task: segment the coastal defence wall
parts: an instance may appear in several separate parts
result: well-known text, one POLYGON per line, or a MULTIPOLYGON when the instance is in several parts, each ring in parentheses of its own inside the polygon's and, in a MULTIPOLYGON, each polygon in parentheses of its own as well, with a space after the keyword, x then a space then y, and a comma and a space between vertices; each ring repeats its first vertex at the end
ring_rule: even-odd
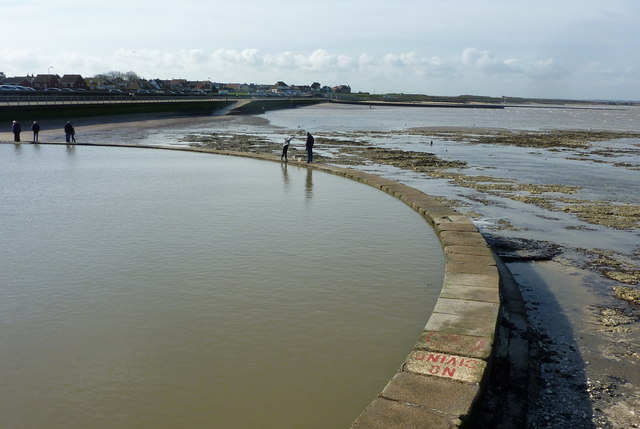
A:
MULTIPOLYGON (((345 177, 377 188, 399 199, 419 213, 432 225, 442 246, 446 263, 443 285, 435 307, 415 345, 388 383, 351 425, 352 429, 370 429, 443 428, 466 427, 473 423, 474 413, 491 368, 491 361, 500 310, 500 277, 496 261, 490 248, 470 219, 440 203, 437 199, 407 185, 361 171, 318 163, 307 164, 303 162, 289 161, 291 165, 310 168, 345 177)), ((279 156, 188 147, 77 143, 76 145, 146 148, 198 152, 245 157, 281 162, 279 156)))
POLYGON ((466 426, 471 423, 484 383, 488 378, 500 307, 500 275, 491 249, 469 218, 443 205, 436 199, 414 188, 385 178, 354 170, 319 164, 314 164, 313 168, 346 177, 377 188, 401 200, 423 216, 433 227, 441 243, 445 257, 445 273, 443 285, 435 307, 415 345, 388 384, 353 423, 352 429, 403 428, 448 428, 466 426))
POLYGON ((284 109, 326 102, 326 99, 310 98, 294 98, 276 97, 253 99, 229 97, 222 97, 202 99, 189 98, 185 99, 153 99, 131 98, 113 99, 107 98, 98 100, 74 97, 63 98, 43 101, 39 99, 26 97, 19 100, 4 103, 0 103, 0 120, 10 121, 14 120, 25 121, 62 118, 69 119, 80 117, 139 114, 148 113, 168 113, 182 115, 195 115, 232 114, 251 114, 262 113, 269 110, 284 109))

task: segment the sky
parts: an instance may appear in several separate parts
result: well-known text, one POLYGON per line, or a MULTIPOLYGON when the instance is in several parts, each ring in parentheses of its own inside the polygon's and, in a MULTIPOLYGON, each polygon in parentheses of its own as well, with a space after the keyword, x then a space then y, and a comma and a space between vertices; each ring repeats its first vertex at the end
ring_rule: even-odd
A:
POLYGON ((2 0, 2 22, 0 26, 0 71, 11 77, 32 74, 80 74, 85 77, 112 71, 133 72, 144 78, 210 80, 215 82, 273 84, 280 80, 290 85, 349 85, 353 92, 388 93, 414 93, 452 96, 466 94, 496 96, 614 100, 640 100, 640 0, 275 0, 113 0, 98 3, 85 0, 2 0))

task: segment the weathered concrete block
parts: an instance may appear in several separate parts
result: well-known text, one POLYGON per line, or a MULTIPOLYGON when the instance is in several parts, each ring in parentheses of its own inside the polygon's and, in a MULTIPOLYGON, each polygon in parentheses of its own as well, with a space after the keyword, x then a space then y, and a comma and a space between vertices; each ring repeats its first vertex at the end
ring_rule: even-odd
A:
POLYGON ((467 215, 459 214, 458 215, 452 216, 451 215, 448 219, 453 222, 464 222, 473 223, 469 218, 467 215))
POLYGON ((475 225, 469 222, 441 222, 439 223, 435 223, 436 230, 441 231, 448 231, 469 232, 479 232, 475 225))
POLYGON ((397 182, 391 181, 388 183, 382 184, 382 189, 386 192, 399 198, 406 192, 408 192, 412 189, 406 185, 397 182))
POLYGON ((500 297, 499 290, 496 288, 478 287, 454 284, 445 284, 442 289, 440 294, 440 298, 464 299, 488 302, 499 303, 500 301, 500 297))
POLYGON ((493 337, 481 337, 433 331, 424 331, 414 346, 414 350, 424 350, 473 357, 486 360, 490 356, 492 349, 493 337))
POLYGON ((445 254, 463 254, 470 255, 493 256, 491 250, 486 243, 484 243, 477 246, 453 245, 444 246, 443 250, 445 254))
POLYGON ((437 230, 442 231, 450 231, 473 232, 478 232, 477 228, 469 218, 463 215, 451 215, 453 216, 442 217, 434 220, 435 225, 437 230))
POLYGON ((459 419, 453 419, 449 416, 436 414, 422 407, 415 406, 397 402, 382 398, 378 398, 370 404, 352 425, 352 429, 450 429, 458 427, 459 423, 459 419))
POLYGON ((431 207, 438 208, 443 208, 444 206, 442 203, 435 198, 429 196, 425 194, 423 194, 423 196, 413 198, 413 204, 414 204, 421 207, 427 208, 431 207))
POLYGON ((420 199, 426 196, 424 193, 414 188, 409 188, 403 192, 401 196, 402 201, 406 202, 407 204, 411 204, 418 199, 420 199))
POLYGON ((450 273, 459 273, 489 275, 496 275, 498 274, 496 266, 486 265, 474 263, 464 263, 448 262, 445 266, 445 272, 450 273))
POLYGON ((494 257, 490 254, 480 255, 467 254, 463 253, 449 252, 445 254, 445 258, 448 263, 466 264, 470 264, 492 266, 496 267, 496 262, 494 257))
POLYGON ((466 315, 464 316, 486 319, 495 320, 498 316, 500 305, 499 303, 475 301, 475 300, 454 299, 439 297, 434 310, 435 313, 440 313, 458 315, 466 315))
POLYGON ((418 405, 457 417, 469 414, 471 407, 479 393, 479 386, 475 384, 464 383, 439 377, 428 377, 407 372, 397 373, 381 393, 382 397, 397 401, 418 405))
POLYGON ((438 207, 434 207, 430 208, 425 212, 425 216, 428 216, 431 221, 434 225, 436 220, 442 217, 453 216, 459 213, 454 210, 444 206, 438 207))
POLYGON ((473 317, 463 314, 451 314, 439 313, 433 312, 425 326, 425 330, 443 332, 474 336, 492 336, 495 329, 497 319, 493 318, 483 318, 473 317))
POLYGON ((409 355, 403 367, 404 371, 414 372, 413 373, 472 383, 480 383, 486 367, 486 362, 480 359, 428 351, 414 350, 409 355))
POLYGON ((349 170, 347 174, 350 179, 358 180, 359 181, 363 181, 370 178, 372 176, 369 174, 361 171, 355 170, 349 170))
POLYGON ((445 246, 455 245, 474 246, 488 246, 483 236, 478 232, 441 231, 439 235, 441 243, 445 246))
POLYGON ((499 275, 496 269, 496 273, 491 275, 483 274, 450 273, 445 272, 444 285, 453 284, 480 287, 495 288, 499 288, 499 275))

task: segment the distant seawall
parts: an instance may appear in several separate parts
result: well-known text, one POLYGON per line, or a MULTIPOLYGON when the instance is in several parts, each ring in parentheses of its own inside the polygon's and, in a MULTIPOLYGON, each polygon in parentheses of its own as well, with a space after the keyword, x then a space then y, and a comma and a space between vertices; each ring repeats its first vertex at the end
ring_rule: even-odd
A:
POLYGON ((464 108, 487 109, 504 109, 504 105, 500 104, 480 103, 472 102, 468 103, 456 102, 440 102, 442 101, 435 102, 425 101, 407 102, 385 101, 364 101, 333 99, 328 100, 332 103, 343 104, 364 105, 372 107, 377 106, 406 107, 420 107, 443 108, 464 108))
POLYGON ((165 100, 150 99, 144 100, 132 98, 128 99, 114 99, 92 100, 71 97, 66 99, 40 101, 27 98, 17 101, 13 101, 0 104, 0 120, 10 121, 15 120, 23 121, 60 118, 65 119, 81 117, 154 113, 171 113, 183 115, 240 114, 251 114, 262 113, 269 110, 283 109, 326 102, 324 98, 275 98, 247 99, 231 97, 226 98, 221 97, 202 99, 187 99, 165 100))
POLYGON ((68 96, 70 97, 41 97, 27 96, 4 101, 0 100, 0 121, 9 121, 16 120, 24 122, 33 120, 52 119, 66 119, 82 117, 155 113, 165 113, 181 115, 200 115, 257 114, 272 110, 286 109, 328 102, 334 103, 367 106, 461 108, 504 109, 504 105, 496 104, 441 102, 409 102, 340 100, 310 97, 269 97, 261 98, 217 97, 198 98, 190 97, 169 99, 130 97, 111 98, 68 96))

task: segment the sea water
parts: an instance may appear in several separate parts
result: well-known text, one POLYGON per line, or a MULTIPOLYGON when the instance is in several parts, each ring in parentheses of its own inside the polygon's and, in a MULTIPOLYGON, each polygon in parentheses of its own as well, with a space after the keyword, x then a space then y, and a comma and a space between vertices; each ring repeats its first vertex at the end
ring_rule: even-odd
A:
POLYGON ((0 144, 0 244, 2 264, 0 284, 0 427, 33 428, 161 428, 165 427, 284 428, 347 427, 384 386, 411 349, 428 318, 443 281, 442 248, 425 220, 399 201, 371 187, 306 168, 247 159, 161 150, 0 144))

